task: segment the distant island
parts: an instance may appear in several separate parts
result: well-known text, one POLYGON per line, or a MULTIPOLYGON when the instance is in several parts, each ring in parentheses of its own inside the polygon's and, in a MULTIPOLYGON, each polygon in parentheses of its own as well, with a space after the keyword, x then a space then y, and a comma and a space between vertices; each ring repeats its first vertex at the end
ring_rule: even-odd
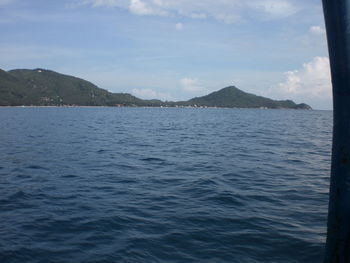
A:
POLYGON ((245 92, 233 86, 227 87, 220 90, 201 97, 197 97, 186 101, 180 101, 176 102, 156 100, 146 100, 140 99, 127 93, 112 93, 98 87, 90 82, 82 79, 48 70, 38 68, 33 70, 25 69, 19 69, 7 71, 0 70, 0 106, 114 106, 153 107, 214 107, 237 108, 255 108, 278 109, 311 109, 311 107, 305 103, 297 104, 290 100, 274 100, 245 92))

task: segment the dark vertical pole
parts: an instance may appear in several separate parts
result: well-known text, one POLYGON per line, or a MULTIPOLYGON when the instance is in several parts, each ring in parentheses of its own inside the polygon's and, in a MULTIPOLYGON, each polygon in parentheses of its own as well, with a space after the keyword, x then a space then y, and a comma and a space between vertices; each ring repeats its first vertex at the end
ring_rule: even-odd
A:
POLYGON ((334 120, 333 137, 332 161, 328 224, 327 243, 326 248, 325 263, 350 263, 350 0, 323 0, 323 5, 326 25, 333 86, 334 120))

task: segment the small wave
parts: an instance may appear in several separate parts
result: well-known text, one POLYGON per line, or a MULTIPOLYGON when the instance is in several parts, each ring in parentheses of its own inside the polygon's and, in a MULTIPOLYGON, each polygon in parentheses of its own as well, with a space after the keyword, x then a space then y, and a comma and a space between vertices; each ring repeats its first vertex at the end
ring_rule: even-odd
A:
POLYGON ((141 159, 142 161, 151 162, 165 162, 165 160, 160 158, 152 157, 148 157, 150 158, 145 158, 141 159))
POLYGON ((149 157, 147 158, 143 158, 140 160, 149 164, 157 165, 162 166, 171 166, 174 164, 170 162, 169 162, 166 160, 161 158, 153 157, 149 157))
POLYGON ((65 178, 76 178, 79 176, 71 174, 66 174, 68 175, 63 175, 60 177, 65 178))
POLYGON ((138 168, 138 167, 134 165, 123 164, 119 164, 115 166, 118 167, 116 168, 131 170, 137 170, 138 168))
MULTIPOLYGON (((323 130, 331 131, 331 114, 327 113, 325 123, 315 130, 315 118, 308 118, 306 112, 208 109, 202 112, 184 109, 165 110, 151 109, 79 109, 63 115, 61 108, 52 117, 52 122, 46 122, 48 109, 40 109, 40 114, 21 115, 15 112, 22 121, 9 121, 1 135, 12 139, 14 130, 22 130, 16 136, 13 147, 0 143, 0 152, 8 158, 1 159, 0 170, 0 235, 0 262, 201 262, 284 262, 321 262, 326 233, 326 220, 331 138, 321 134, 323 130), (35 137, 23 144, 29 133, 35 134, 38 130, 31 123, 39 118, 43 118, 41 128, 44 138, 35 137), (50 133, 54 129, 53 122, 62 124, 53 141, 50 133), (100 132, 96 133, 81 133, 87 126, 100 132), (302 126, 291 121, 291 117, 304 121, 302 126), (288 133, 281 133, 281 127, 272 123, 280 123, 288 133), (164 132, 163 127, 169 128, 169 132, 164 132), (69 121, 75 125, 63 125, 69 121), (310 137, 305 132, 311 130, 310 137)), ((10 114, 1 114, 0 118, 11 118, 10 114)), ((316 112, 312 113, 323 117, 326 113, 316 112)))
POLYGON ((225 206, 236 207, 240 207, 244 205, 244 203, 241 197, 237 196, 236 196, 233 194, 228 192, 224 193, 226 192, 222 193, 216 194, 206 199, 209 201, 212 201, 218 204, 224 205, 225 206))
POLYGON ((30 196, 23 191, 21 190, 19 190, 17 191, 8 197, 9 200, 13 201, 17 201, 23 199, 28 199, 30 196))
POLYGON ((218 184, 217 180, 214 178, 202 178, 200 179, 195 181, 194 184, 200 186, 217 186, 218 184))
POLYGON ((22 208, 27 202, 27 201, 31 199, 33 197, 29 194, 28 194, 22 190, 17 190, 17 191, 6 196, 1 199, 0 200, 0 204, 4 206, 1 208, 5 210, 7 209, 22 208))
POLYGON ((20 179, 25 179, 32 178, 32 176, 27 174, 19 174, 15 176, 20 179))
POLYGON ((26 167, 27 169, 40 170, 46 170, 48 169, 39 165, 30 165, 26 167))

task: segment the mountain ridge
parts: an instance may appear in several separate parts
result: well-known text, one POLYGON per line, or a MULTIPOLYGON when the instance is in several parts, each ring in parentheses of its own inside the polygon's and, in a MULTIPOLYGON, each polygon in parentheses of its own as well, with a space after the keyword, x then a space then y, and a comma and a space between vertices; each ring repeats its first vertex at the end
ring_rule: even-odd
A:
POLYGON ((63 106, 67 105, 82 106, 140 106, 159 107, 163 106, 174 107, 212 107, 245 108, 298 109, 311 109, 311 107, 305 103, 297 104, 290 100, 274 100, 245 92, 234 86, 230 86, 201 97, 196 97, 186 101, 180 101, 174 102, 168 101, 164 102, 160 100, 144 100, 136 97, 128 93, 112 93, 99 87, 92 83, 83 79, 49 70, 40 68, 32 69, 16 69, 8 71, 0 70, 0 106, 63 106))

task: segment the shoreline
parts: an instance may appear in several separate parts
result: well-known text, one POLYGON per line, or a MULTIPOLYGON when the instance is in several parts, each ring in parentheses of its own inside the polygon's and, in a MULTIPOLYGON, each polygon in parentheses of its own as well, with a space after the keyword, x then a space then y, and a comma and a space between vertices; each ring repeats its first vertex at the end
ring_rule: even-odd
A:
POLYGON ((167 109, 172 108, 177 109, 181 108, 182 109, 247 109, 252 110, 250 109, 259 110, 287 110, 308 111, 320 110, 323 111, 334 111, 331 109, 327 109, 324 110, 320 109, 304 109, 282 108, 268 108, 264 107, 256 108, 250 108, 228 107, 219 107, 199 106, 195 106, 197 107, 191 106, 106 106, 98 105, 100 106, 80 105, 50 105, 46 106, 34 105, 9 106, 1 106, 0 104, 0 108, 159 108, 163 108, 167 109))

